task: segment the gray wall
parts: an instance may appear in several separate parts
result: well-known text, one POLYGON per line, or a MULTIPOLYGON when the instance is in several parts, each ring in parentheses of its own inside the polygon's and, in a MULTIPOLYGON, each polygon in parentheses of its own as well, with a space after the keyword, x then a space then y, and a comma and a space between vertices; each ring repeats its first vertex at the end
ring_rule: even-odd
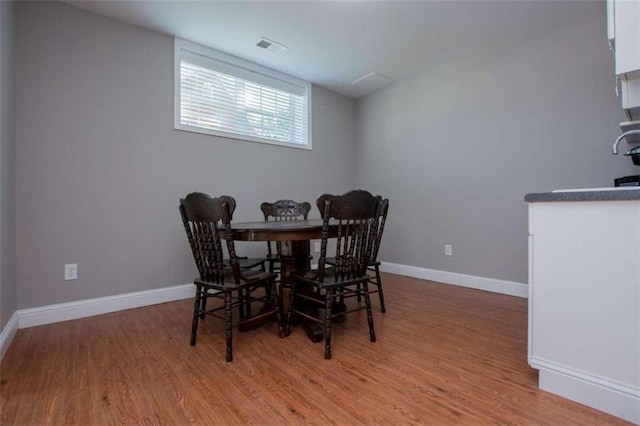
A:
POLYGON ((14 108, 15 94, 14 90, 13 23, 13 2, 4 1, 0 3, 0 146, 0 331, 4 329, 17 307, 16 266, 15 255, 16 251, 15 224, 15 167, 15 143, 14 108))
MULTIPOLYGON (((258 203, 284 197, 313 201, 321 192, 342 192, 356 185, 391 198, 391 211, 381 256, 385 261, 526 283, 527 212, 523 194, 565 187, 611 186, 612 178, 637 172, 627 157, 611 157, 609 150, 623 116, 613 90, 613 58, 606 45, 604 3, 592 3, 586 12, 560 27, 544 29, 527 37, 506 37, 504 43, 430 69, 420 79, 388 88, 357 103, 314 86, 313 94, 314 150, 310 152, 186 133, 172 130, 172 38, 127 25, 60 3, 22 2, 16 5, 16 208, 17 304, 13 279, 2 282, 3 326, 6 320, 5 309, 26 308, 188 283, 196 273, 177 214, 177 198, 195 190, 237 196, 237 220, 259 219, 258 203), (62 280, 64 263, 79 263, 79 281, 62 280), (443 244, 453 243, 454 257, 444 257, 443 244)), ((10 227, 13 220, 11 178, 5 179, 7 159, 3 126, 2 219, 10 227)), ((247 243, 240 247, 247 253, 261 254, 264 247, 247 243)), ((12 249, 3 236, 2 260, 11 259, 12 249)), ((12 99, 3 88, 3 106, 12 99)))
MULTIPOLYGON (((173 38, 122 23, 60 3, 22 2, 16 5, 16 86, 17 193, 16 197, 18 309, 190 283, 196 272, 178 214, 178 199, 192 191, 235 195, 238 205, 234 220, 261 220, 259 202, 284 198, 313 201, 323 192, 344 192, 355 184, 354 101, 319 88, 313 87, 313 151, 263 145, 173 130, 173 38), (78 281, 63 281, 63 264, 78 263, 78 281)), ((263 255, 267 246, 244 243, 242 251, 263 255)))
POLYGON ((510 34, 502 45, 473 53, 430 70, 414 81, 396 85, 357 102, 357 185, 367 187, 390 198, 389 222, 380 256, 382 260, 406 265, 527 283, 527 205, 522 201, 525 193, 549 191, 555 189, 613 186, 613 178, 640 172, 627 157, 610 155, 611 144, 620 133, 618 123, 624 119, 619 100, 614 94, 613 57, 607 48, 605 2, 592 2, 584 12, 554 28, 544 28, 526 36, 510 34), (453 244, 453 257, 444 256, 445 243, 453 244))

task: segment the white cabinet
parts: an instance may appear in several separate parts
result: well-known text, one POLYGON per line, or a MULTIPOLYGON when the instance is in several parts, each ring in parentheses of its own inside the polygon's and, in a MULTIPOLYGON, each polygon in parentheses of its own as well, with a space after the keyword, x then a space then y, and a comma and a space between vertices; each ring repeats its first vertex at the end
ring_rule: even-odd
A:
POLYGON ((615 55, 615 72, 620 81, 620 91, 622 98, 622 105, 632 120, 640 120, 640 0, 607 0, 608 36, 615 55))
POLYGON ((615 55, 615 71, 617 75, 628 73, 640 72, 640 1, 636 0, 608 0, 608 35, 614 47, 615 55))
POLYGON ((617 201, 581 201, 537 202, 529 204, 529 360, 531 366, 539 370, 539 387, 546 390, 636 423, 640 423, 640 200, 617 201))

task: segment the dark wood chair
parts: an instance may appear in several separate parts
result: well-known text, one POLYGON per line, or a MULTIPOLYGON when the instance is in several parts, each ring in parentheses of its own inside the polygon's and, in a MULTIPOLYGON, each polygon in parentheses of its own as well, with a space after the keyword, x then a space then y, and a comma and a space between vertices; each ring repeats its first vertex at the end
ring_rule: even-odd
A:
POLYGON ((379 247, 382 235, 381 218, 389 202, 362 190, 354 190, 340 196, 326 194, 319 197, 316 203, 322 215, 323 225, 320 256, 317 269, 301 274, 294 274, 294 282, 290 295, 285 335, 289 334, 293 313, 323 325, 325 345, 325 359, 331 359, 332 327, 333 320, 355 311, 366 309, 371 343, 376 340, 368 286, 369 280, 367 268, 379 247), (359 295, 364 298, 365 306, 358 304, 355 308, 335 309, 345 297, 359 295), (336 256, 334 266, 329 266, 326 262, 331 228, 331 235, 336 236, 334 244, 336 256), (315 305, 321 309, 308 309, 305 305, 315 305))
MULTIPOLYGON (((263 202, 260 207, 266 221, 272 220, 279 221, 308 219, 308 214, 311 209, 311 204, 307 202, 300 203, 290 200, 280 200, 273 203, 263 202)), ((267 252, 265 259, 269 266, 269 272, 279 272, 280 259, 279 255, 281 251, 280 246, 281 242, 277 241, 275 242, 267 241, 267 252), (277 248, 274 253, 273 247, 277 248)))
MULTIPOLYGON (((378 294, 381 312, 386 314, 386 309, 384 300, 384 296, 382 284, 382 280, 379 268, 381 263, 377 258, 377 248, 373 255, 373 258, 367 267, 368 271, 373 272, 369 276, 369 284, 373 284, 373 289, 368 290, 370 294, 378 294)), ((385 201, 382 214, 379 218, 379 230, 382 234, 385 225, 388 208, 388 200, 385 201)), ((334 257, 326 259, 326 264, 334 266, 336 262, 334 257)), ((358 292, 357 297, 359 302, 361 301, 361 297, 358 292)))
POLYGON ((226 321, 226 362, 233 361, 232 340, 232 329, 245 323, 275 315, 277 319, 280 337, 284 336, 279 300, 275 283, 276 275, 268 272, 242 269, 235 252, 231 223, 232 207, 236 205, 232 197, 224 196, 214 198, 202 193, 192 193, 180 200, 180 213, 200 276, 193 281, 196 286, 190 344, 195 346, 199 320, 209 315, 226 321), (263 308, 260 314, 249 318, 244 308, 254 302, 261 304, 263 308), (222 228, 225 232, 226 245, 229 259, 225 259, 222 240, 219 233, 222 228), (206 307, 209 299, 223 300, 223 304, 212 307, 206 307), (239 320, 234 322, 233 311, 239 309, 239 320))

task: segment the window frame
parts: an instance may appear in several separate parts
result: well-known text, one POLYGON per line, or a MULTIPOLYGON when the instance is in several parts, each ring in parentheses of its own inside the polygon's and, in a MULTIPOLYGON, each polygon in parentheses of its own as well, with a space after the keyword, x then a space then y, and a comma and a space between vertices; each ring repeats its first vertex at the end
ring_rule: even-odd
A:
MULTIPOLYGON (((312 150, 312 114, 311 105, 312 85, 308 82, 240 58, 194 43, 176 37, 174 44, 174 129, 183 131, 265 144, 301 149, 312 150), (203 56, 206 60, 219 63, 224 67, 225 71, 237 69, 241 75, 237 78, 246 78, 247 73, 261 75, 273 79, 277 79, 289 84, 303 88, 305 92, 307 116, 307 145, 297 144, 266 138, 229 132, 183 124, 181 120, 181 63, 185 54, 192 54, 203 56)), ((257 81, 256 83, 265 86, 262 82, 257 81)))

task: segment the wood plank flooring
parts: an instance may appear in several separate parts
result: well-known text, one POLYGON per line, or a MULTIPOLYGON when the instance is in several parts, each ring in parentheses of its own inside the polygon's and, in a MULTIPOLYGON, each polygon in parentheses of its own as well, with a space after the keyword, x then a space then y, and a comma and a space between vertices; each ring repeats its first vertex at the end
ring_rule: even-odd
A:
POLYGON ((626 424, 622 420, 537 389, 537 372, 529 367, 526 360, 527 304, 524 299, 383 273, 387 312, 381 315, 376 295, 373 299, 377 343, 369 343, 365 311, 352 314, 335 328, 332 360, 323 360, 323 343, 310 343, 301 327, 294 328, 289 338, 279 339, 274 322, 249 332, 234 333, 234 362, 224 362, 224 330, 222 322, 208 317, 201 326, 196 347, 189 346, 192 301, 185 300, 37 327, 19 330, 0 367, 0 424, 5 425, 102 425, 131 424, 198 425, 353 424, 433 424, 611 425, 626 424))

